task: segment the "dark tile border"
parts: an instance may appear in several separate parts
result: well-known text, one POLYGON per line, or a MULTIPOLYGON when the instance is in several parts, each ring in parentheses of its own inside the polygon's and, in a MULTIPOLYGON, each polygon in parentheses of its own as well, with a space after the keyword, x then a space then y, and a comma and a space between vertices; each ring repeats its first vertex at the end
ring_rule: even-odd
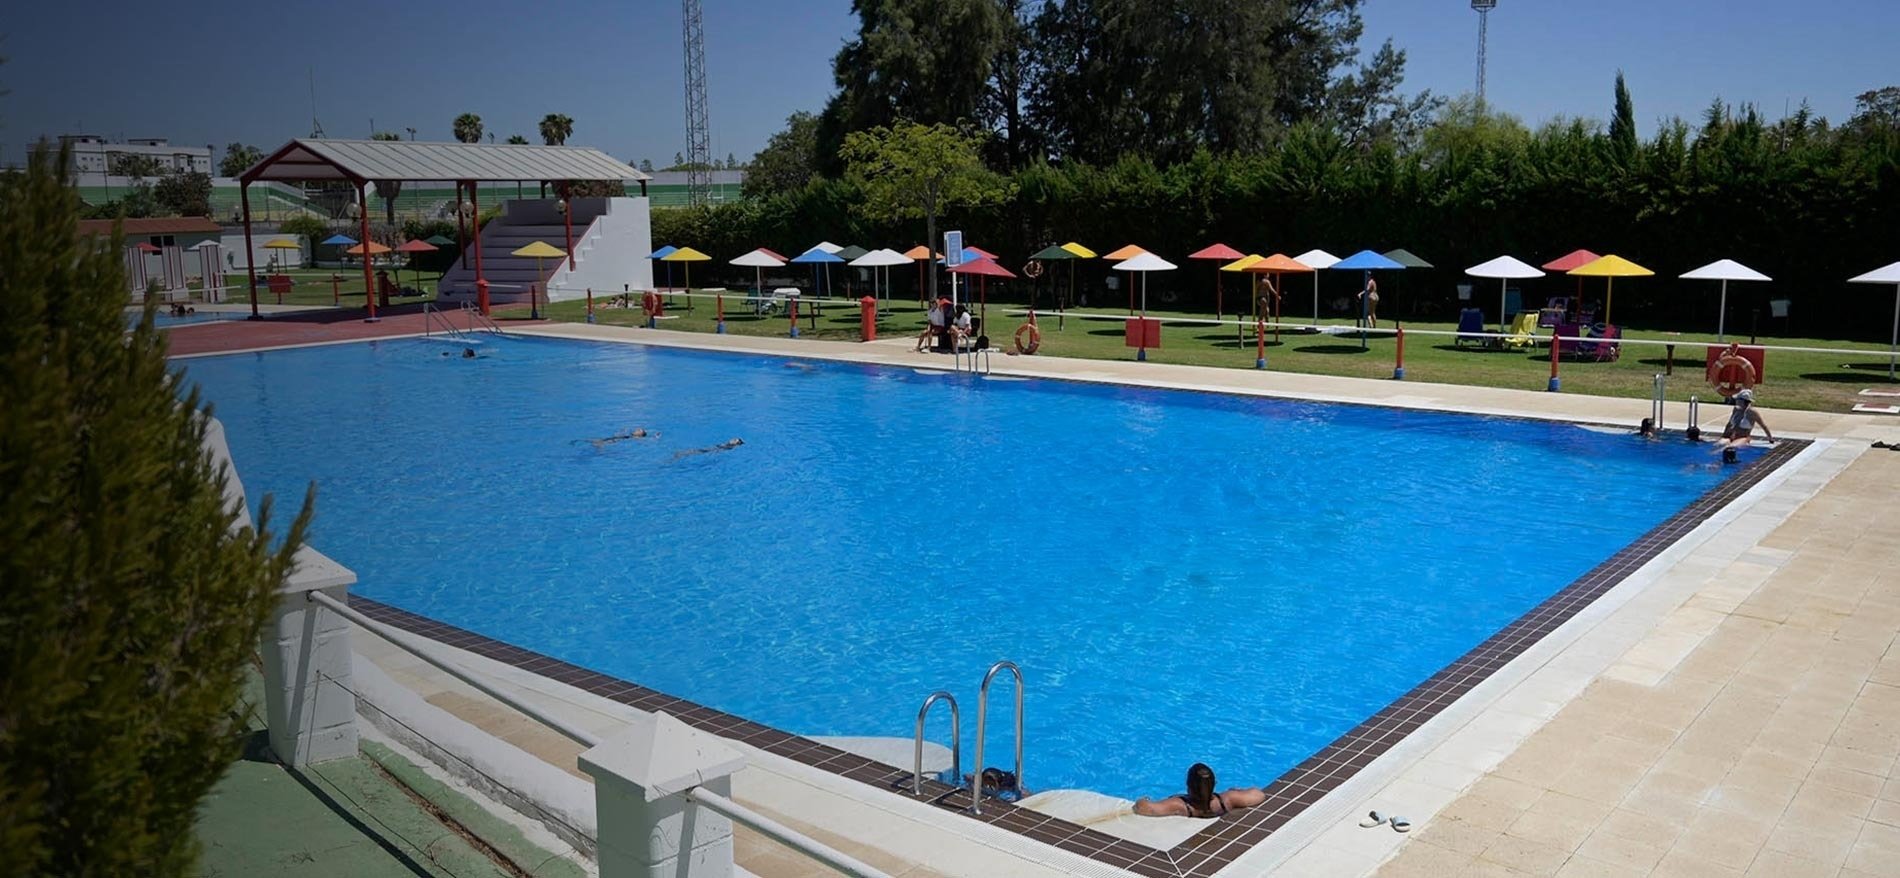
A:
MULTIPOLYGON (((934 780, 925 780, 923 799, 947 810, 1146 878, 1208 878, 1254 847, 1456 701, 1808 446, 1807 440, 1785 440, 1700 497, 1265 787, 1266 803, 1208 823, 1206 828, 1165 852, 1002 802, 986 803, 983 815, 968 815, 969 795, 934 780)), ((371 618, 648 712, 663 710, 691 726, 907 798, 910 772, 606 675, 358 595, 350 595, 350 605, 371 618)))

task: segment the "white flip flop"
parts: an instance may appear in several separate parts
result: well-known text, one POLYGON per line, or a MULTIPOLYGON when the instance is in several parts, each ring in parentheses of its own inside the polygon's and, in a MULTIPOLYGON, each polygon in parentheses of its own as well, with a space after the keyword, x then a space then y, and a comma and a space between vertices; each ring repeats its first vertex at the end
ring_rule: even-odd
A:
POLYGON ((1402 833, 1409 832, 1411 825, 1410 821, 1402 817, 1395 816, 1390 818, 1389 822, 1392 828, 1397 832, 1402 833))
POLYGON ((1387 818, 1375 810, 1368 813, 1367 817, 1359 822, 1359 826, 1363 828, 1373 828, 1387 823, 1387 818))

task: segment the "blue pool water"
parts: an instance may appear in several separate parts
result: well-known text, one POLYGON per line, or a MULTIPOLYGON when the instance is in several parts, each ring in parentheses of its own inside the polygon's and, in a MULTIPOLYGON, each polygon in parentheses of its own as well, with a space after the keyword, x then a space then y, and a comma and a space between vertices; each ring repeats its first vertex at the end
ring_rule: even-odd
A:
MULTIPOLYGON (((175 316, 161 309, 155 316, 155 326, 162 329, 177 326, 236 319, 243 317, 241 313, 211 311, 202 311, 182 316, 175 316)), ((141 314, 135 310, 127 310, 126 315, 127 328, 137 327, 141 314)))
MULTIPOLYGON (((312 478, 320 485, 313 543, 359 573, 358 593, 789 731, 815 735, 910 735, 916 706, 932 689, 950 688, 963 704, 968 766, 978 681, 993 660, 1015 659, 1027 675, 1026 783, 1032 788, 1083 787, 1129 796, 1177 789, 1186 764, 1206 760, 1228 784, 1268 782, 1725 478, 1705 446, 1651 442, 1559 424, 1044 381, 973 380, 910 370, 551 340, 491 339, 473 361, 441 341, 405 340, 187 360, 225 424, 250 496, 295 500, 312 478), (660 435, 598 448, 585 441, 640 426, 660 435), (675 457, 735 436, 745 443, 731 452, 675 457)), ((1008 763, 1008 692, 998 687, 989 753, 992 765, 1008 763)))

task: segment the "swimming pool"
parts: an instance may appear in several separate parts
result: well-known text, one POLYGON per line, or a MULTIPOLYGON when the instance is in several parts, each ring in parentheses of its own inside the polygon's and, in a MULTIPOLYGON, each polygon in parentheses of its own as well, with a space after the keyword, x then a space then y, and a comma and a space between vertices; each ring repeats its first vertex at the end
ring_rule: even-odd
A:
MULTIPOLYGON (((161 329, 184 325, 238 319, 246 315, 234 312, 212 311, 198 311, 192 314, 176 316, 161 308, 155 315, 155 326, 161 329)), ((126 322, 128 329, 137 327, 141 314, 137 309, 127 309, 126 314, 126 322)))
MULTIPOLYGON (((1234 785, 1270 781, 1724 479, 1705 446, 1643 441, 1563 424, 1047 381, 977 380, 911 370, 594 343, 508 338, 485 341, 474 361, 442 341, 403 340, 193 359, 185 367, 218 408, 248 490, 295 498, 310 478, 320 483, 313 542, 360 575, 359 594, 798 734, 907 736, 922 697, 947 687, 963 702, 967 767, 978 681, 993 660, 1015 659, 1028 677, 1025 774, 1031 788, 1084 787, 1126 796, 1176 789, 1185 764, 1206 760, 1234 785), (597 447, 588 441, 637 427, 660 435, 597 447), (727 452, 676 456, 735 436, 745 444, 727 452)), ((993 692, 992 765, 1008 762, 1008 690, 993 692)))

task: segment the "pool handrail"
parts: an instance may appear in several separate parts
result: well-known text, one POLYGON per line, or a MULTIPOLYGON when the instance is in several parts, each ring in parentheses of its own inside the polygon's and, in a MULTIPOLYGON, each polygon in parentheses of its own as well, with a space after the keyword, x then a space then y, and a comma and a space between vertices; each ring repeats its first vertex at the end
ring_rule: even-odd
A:
MULTIPOLYGON (((320 605, 462 682, 585 747, 600 747, 603 738, 485 682, 478 675, 448 658, 434 654, 435 642, 420 635, 413 635, 371 618, 323 592, 313 591, 305 593, 306 600, 320 605)), ((695 786, 683 791, 685 798, 794 849, 830 868, 855 878, 891 878, 888 874, 855 858, 702 786, 695 786)), ((603 831, 597 826, 597 835, 603 831)))
POLYGON ((987 694, 994 679, 1001 670, 1008 670, 1013 675, 1015 686, 1014 696, 1015 770, 1016 787, 1019 792, 1023 789, 1023 710, 1024 680, 1020 668, 1011 661, 1003 660, 995 663, 987 672, 980 687, 974 753, 974 773, 970 785, 972 814, 979 815, 982 795, 987 704, 987 694))
POLYGON ((914 795, 923 796, 923 761, 926 719, 933 705, 939 701, 947 701, 951 715, 951 729, 952 775, 957 785, 961 785, 962 777, 960 766, 960 711, 954 696, 947 691, 939 690, 929 694, 918 711, 915 725, 914 768, 912 780, 912 791, 914 795))
POLYGON ((463 332, 452 325, 445 314, 432 302, 424 302, 422 308, 425 319, 424 336, 430 335, 433 327, 438 320, 448 336, 459 339, 464 337, 463 332))

